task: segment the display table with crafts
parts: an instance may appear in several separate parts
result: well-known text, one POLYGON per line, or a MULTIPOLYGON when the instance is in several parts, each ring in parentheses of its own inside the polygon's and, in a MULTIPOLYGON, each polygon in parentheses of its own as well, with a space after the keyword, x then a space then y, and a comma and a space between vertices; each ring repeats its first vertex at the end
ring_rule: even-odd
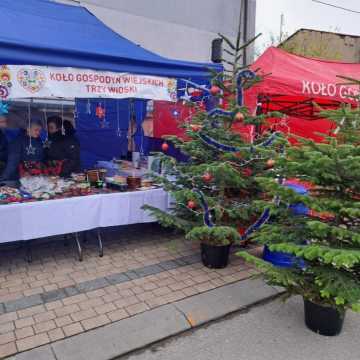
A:
MULTIPOLYGON (((103 228, 107 227, 151 222, 156 221, 145 211, 141 209, 143 205, 148 204, 164 210, 168 209, 168 197, 166 192, 160 188, 156 189, 108 193, 61 199, 38 201, 34 202, 9 204, 5 206, 0 206, 0 243, 19 241, 24 241, 58 235, 77 234, 84 231, 103 228)), ((99 247, 102 254, 101 236, 98 231, 99 247)), ((81 260, 81 246, 76 235, 79 254, 81 260)))
POLYGON ((57 235, 73 233, 99 228, 148 222, 155 221, 145 211, 141 209, 143 205, 148 204, 165 210, 168 204, 166 192, 161 189, 151 189, 139 191, 120 192, 92 195, 62 199, 10 204, 5 206, 0 206, 0 243, 34 239, 57 235))
POLYGON ((102 248, 101 229, 107 227, 144 223, 157 221, 141 208, 146 204, 165 210, 168 208, 168 194, 159 187, 153 185, 151 180, 145 177, 133 176, 117 176, 107 177, 105 169, 94 169, 82 174, 73 174, 72 178, 66 180, 56 176, 37 175, 21 178, 18 188, 13 188, 6 186, 0 186, 0 243, 6 243, 20 241, 26 241, 28 245, 31 240, 59 235, 74 234, 81 261, 82 252, 78 234, 82 232, 96 229, 99 243, 100 257, 103 252, 102 248))

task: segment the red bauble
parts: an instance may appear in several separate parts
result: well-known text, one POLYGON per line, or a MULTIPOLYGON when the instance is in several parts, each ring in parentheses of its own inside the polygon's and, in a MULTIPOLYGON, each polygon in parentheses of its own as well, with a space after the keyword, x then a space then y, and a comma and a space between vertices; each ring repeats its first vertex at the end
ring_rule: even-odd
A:
POLYGON ((210 89, 210 93, 214 96, 219 94, 221 89, 217 86, 215 85, 213 85, 210 89))
POLYGON ((100 119, 106 118, 105 117, 105 109, 100 106, 97 106, 96 109, 96 116, 100 119))
POLYGON ((202 128, 202 126, 197 124, 191 124, 190 126, 191 130, 195 132, 199 132, 202 128))
POLYGON ((167 150, 168 152, 169 146, 166 142, 165 142, 164 142, 161 147, 162 151, 166 152, 167 150))
POLYGON ((196 203, 194 201, 190 200, 189 202, 188 200, 187 207, 190 209, 192 209, 196 208, 196 203))
POLYGON ((202 177, 203 181, 208 182, 210 182, 213 178, 212 174, 211 174, 208 172, 206 172, 202 177))
POLYGON ((237 230, 239 234, 239 235, 243 236, 245 234, 246 230, 247 229, 243 226, 239 226, 238 225, 237 230))
POLYGON ((266 165, 268 169, 273 168, 275 164, 275 160, 271 159, 269 159, 268 161, 267 159, 266 165))
POLYGON ((253 174, 252 169, 248 168, 244 168, 242 171, 242 174, 247 177, 251 176, 253 174))
POLYGON ((244 121, 245 117, 244 117, 243 113, 239 112, 237 114, 236 112, 235 119, 235 120, 240 122, 244 121))

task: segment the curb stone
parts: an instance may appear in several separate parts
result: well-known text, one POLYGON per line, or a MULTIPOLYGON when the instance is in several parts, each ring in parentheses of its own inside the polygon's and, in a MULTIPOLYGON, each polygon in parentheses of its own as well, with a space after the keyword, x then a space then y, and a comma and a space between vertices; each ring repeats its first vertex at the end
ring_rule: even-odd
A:
POLYGON ((94 330, 90 331, 10 357, 8 360, 111 360, 183 332, 218 319, 276 296, 281 293, 281 289, 276 289, 267 285, 261 280, 247 279, 228 285, 166 305, 154 309, 94 330))

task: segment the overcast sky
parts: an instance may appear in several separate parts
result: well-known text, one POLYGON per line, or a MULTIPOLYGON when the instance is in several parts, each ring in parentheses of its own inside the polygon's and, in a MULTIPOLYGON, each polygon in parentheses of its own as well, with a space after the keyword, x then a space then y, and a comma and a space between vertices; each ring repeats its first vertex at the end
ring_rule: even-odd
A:
MULTIPOLYGON (((268 41, 270 32, 277 36, 280 34, 280 17, 282 12, 284 14, 285 22, 284 30, 290 35, 299 28, 308 28, 329 31, 338 31, 342 33, 349 34, 360 35, 360 14, 353 13, 316 3, 311 0, 257 0, 257 32, 261 32, 264 34, 258 45, 259 46, 268 41)), ((360 0, 322 0, 322 1, 354 10, 360 12, 360 0)))

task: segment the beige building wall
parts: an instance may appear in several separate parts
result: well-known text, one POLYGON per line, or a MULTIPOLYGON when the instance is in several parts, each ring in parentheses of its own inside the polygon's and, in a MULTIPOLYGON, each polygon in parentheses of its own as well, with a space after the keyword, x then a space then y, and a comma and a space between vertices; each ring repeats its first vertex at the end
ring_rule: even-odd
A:
MULTIPOLYGON (((175 59, 199 62, 211 62, 211 44, 213 39, 218 38, 218 32, 234 40, 238 31, 240 18, 242 22, 242 34, 246 33, 247 41, 255 36, 256 0, 247 0, 248 6, 248 16, 244 17, 245 0, 52 0, 76 6, 83 6, 113 30, 137 44, 162 56, 175 59), (247 31, 245 33, 245 23, 247 31)), ((247 49, 247 62, 251 63, 253 59, 253 45, 247 49)))
POLYGON ((335 33, 318 31, 305 29, 301 29, 282 43, 279 47, 284 49, 289 52, 304 56, 321 58, 321 59, 355 63, 360 63, 360 37, 335 33))

